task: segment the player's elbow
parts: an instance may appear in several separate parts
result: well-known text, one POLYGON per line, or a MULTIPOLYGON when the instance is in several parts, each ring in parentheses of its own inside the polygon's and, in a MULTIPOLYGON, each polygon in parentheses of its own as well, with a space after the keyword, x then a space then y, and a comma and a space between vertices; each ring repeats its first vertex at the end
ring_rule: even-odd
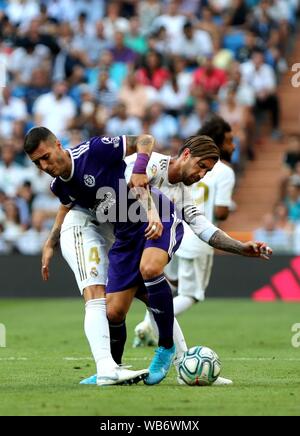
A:
POLYGON ((151 148, 153 147, 155 143, 155 139, 153 135, 149 134, 143 134, 138 137, 138 145, 140 144, 146 146, 150 146, 151 148))
POLYGON ((216 220, 221 221, 225 221, 228 217, 230 213, 230 211, 228 207, 216 207, 214 212, 215 218, 216 220))

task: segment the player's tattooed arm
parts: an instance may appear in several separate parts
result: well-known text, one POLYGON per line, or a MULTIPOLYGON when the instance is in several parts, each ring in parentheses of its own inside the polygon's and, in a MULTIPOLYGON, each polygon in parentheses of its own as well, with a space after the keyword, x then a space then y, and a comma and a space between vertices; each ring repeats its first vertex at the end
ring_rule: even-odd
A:
POLYGON ((209 241, 209 245, 217 249, 225 251, 231 253, 248 257, 255 257, 262 258, 268 260, 272 254, 272 249, 262 242, 256 242, 250 241, 246 243, 241 242, 232 238, 224 232, 218 229, 213 235, 209 241))
POLYGON ((151 153, 155 144, 155 140, 153 136, 148 134, 144 134, 139 136, 126 136, 126 150, 127 156, 137 151, 137 156, 129 183, 129 188, 148 188, 149 181, 146 172, 147 167, 151 153))
POLYGON ((128 156, 137 152, 140 153, 148 154, 150 156, 154 147, 155 144, 155 140, 153 136, 148 134, 142 134, 144 135, 134 136, 126 136, 126 155, 128 156))
POLYGON ((56 216, 55 221, 47 240, 45 244, 53 248, 55 248, 59 242, 60 236, 61 227, 65 218, 66 214, 68 213, 70 209, 63 205, 60 205, 60 207, 56 216))
POLYGON ((55 222, 48 238, 43 248, 42 257, 42 267, 41 272, 43 280, 46 281, 49 279, 49 268, 50 262, 54 254, 54 250, 58 243, 60 238, 60 233, 63 222, 66 215, 70 209, 65 206, 61 205, 58 212, 56 217, 55 222))

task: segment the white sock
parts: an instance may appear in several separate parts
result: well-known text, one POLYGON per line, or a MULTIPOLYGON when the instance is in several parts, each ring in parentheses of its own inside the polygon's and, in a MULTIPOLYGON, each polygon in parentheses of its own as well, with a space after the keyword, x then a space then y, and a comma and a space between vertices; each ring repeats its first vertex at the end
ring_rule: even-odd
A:
POLYGON ((151 321, 150 314, 148 310, 146 310, 146 311, 143 323, 146 323, 144 324, 148 327, 151 327, 151 321))
POLYGON ((118 366, 114 361, 111 354, 110 343, 110 337, 109 326, 106 313, 106 298, 101 298, 88 301, 85 306, 86 311, 85 313, 84 328, 97 368, 97 374, 108 368, 114 368, 118 366))
POLYGON ((174 309, 174 315, 177 316, 184 312, 195 304, 195 300, 191 297, 179 295, 173 299, 174 309))
MULTIPOLYGON (((184 352, 188 350, 188 348, 182 331, 176 318, 174 318, 173 337, 174 342, 176 349, 176 353, 175 360, 180 359, 184 353, 184 352)), ((158 337, 158 331, 156 323, 153 314, 149 312, 149 315, 152 327, 155 332, 155 333, 158 337)))

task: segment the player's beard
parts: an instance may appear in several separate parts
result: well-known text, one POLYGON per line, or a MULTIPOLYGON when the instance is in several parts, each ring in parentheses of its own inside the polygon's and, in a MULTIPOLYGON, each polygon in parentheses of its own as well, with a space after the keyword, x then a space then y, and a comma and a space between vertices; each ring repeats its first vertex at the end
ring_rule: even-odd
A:
POLYGON ((188 176, 185 174, 183 174, 182 181, 185 186, 190 186, 199 181, 200 179, 200 177, 198 176, 188 176))
POLYGON ((234 153, 229 152, 226 150, 221 150, 221 157, 220 155, 221 160, 223 160, 229 163, 231 163, 232 155, 234 153))

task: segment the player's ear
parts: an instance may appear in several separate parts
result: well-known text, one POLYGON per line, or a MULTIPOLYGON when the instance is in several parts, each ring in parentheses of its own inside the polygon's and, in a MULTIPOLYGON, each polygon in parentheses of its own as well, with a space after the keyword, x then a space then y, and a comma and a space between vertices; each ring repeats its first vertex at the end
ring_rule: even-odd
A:
POLYGON ((187 160, 190 156, 191 154, 190 149, 186 148, 183 153, 184 159, 187 160))
POLYGON ((62 149, 63 148, 61 142, 60 143, 59 139, 56 139, 55 143, 55 147, 60 148, 58 149, 62 149))

